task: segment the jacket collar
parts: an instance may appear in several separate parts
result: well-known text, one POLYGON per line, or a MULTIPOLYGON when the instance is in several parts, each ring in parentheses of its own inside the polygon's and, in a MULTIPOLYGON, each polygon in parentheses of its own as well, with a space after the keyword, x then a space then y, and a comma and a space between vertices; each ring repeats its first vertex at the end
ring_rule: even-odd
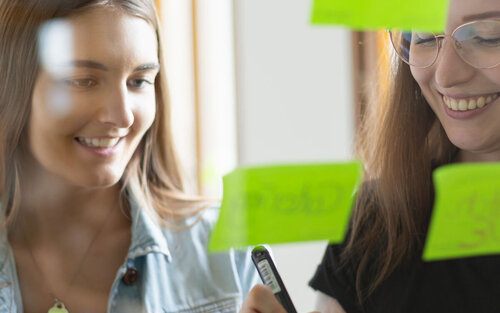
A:
MULTIPOLYGON (((159 223, 155 222, 146 209, 140 207, 136 201, 130 200, 130 212, 132 220, 131 231, 131 244, 128 253, 128 259, 132 259, 152 252, 161 253, 166 256, 167 261, 171 261, 171 255, 166 238, 159 223)), ((19 299, 16 299, 17 288, 18 288, 15 275, 15 266, 11 248, 8 242, 7 228, 0 228, 0 313, 17 312, 16 303, 19 299)), ((0 204, 0 214, 2 214, 1 203, 0 204)))
MULTIPOLYGON (((138 203, 133 199, 130 199, 130 214, 132 219, 131 232, 132 233, 131 244, 128 253, 128 258, 134 258, 152 252, 157 252, 165 254, 168 260, 171 261, 171 255, 166 238, 158 222, 154 221, 154 220, 145 208, 140 207, 138 203)), ((1 256, 6 256, 10 246, 9 247, 6 227, 0 230, 0 274, 4 269, 1 265, 6 265, 5 260, 1 256)), ((1 202, 0 204, 0 214, 3 215, 1 202)), ((0 221, 4 220, 3 216, 0 217, 0 221)))
POLYGON ((8 236, 6 227, 5 228, 0 229, 0 313, 17 312, 16 303, 16 295, 17 285, 13 254, 8 241, 8 236))
POLYGON ((151 252, 156 252, 164 254, 167 258, 168 261, 171 261, 171 255, 166 238, 160 226, 147 211, 145 208, 140 207, 136 201, 130 199, 130 212, 132 220, 131 232, 132 234, 131 244, 128 253, 128 258, 131 259, 144 255, 151 252))

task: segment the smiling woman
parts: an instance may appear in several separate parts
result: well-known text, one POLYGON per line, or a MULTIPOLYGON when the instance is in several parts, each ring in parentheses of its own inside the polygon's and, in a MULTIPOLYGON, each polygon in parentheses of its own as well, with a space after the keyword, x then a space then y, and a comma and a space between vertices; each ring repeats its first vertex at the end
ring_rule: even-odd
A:
MULTIPOLYGON (((318 291, 318 310, 324 313, 447 312, 500 312, 499 282, 500 268, 500 255, 492 255, 424 262, 422 256, 434 202, 433 170, 444 165, 465 162, 500 162, 500 156, 500 30, 500 2, 496 0, 450 0, 446 26, 443 34, 391 31, 392 44, 398 58, 388 73, 389 83, 387 92, 371 100, 362 121, 357 144, 357 150, 365 165, 365 180, 358 194, 344 243, 329 245, 310 283, 311 287, 318 291)), ((285 312, 270 290, 259 286, 252 290, 244 304, 242 313, 285 312)))
POLYGON ((185 194, 171 138, 168 95, 158 22, 152 0, 0 0, 0 72, 5 79, 0 86, 0 206, 3 221, 0 233, 0 312, 171 312, 184 311, 237 312, 245 293, 258 279, 246 251, 211 255, 206 250, 207 238, 219 212, 205 202, 185 194))
POLYGON ((116 184, 123 174, 128 163, 144 135, 154 122, 156 107, 154 82, 158 72, 157 40, 153 27, 143 19, 135 18, 120 12, 108 10, 91 10, 62 21, 50 22, 44 25, 44 35, 40 43, 40 49, 45 50, 47 44, 57 42, 60 50, 68 53, 58 53, 58 59, 41 59, 41 66, 32 94, 32 107, 28 127, 28 136, 35 161, 41 163, 44 169, 76 185, 88 187, 109 186, 116 184), (70 31, 69 41, 62 35, 70 31))

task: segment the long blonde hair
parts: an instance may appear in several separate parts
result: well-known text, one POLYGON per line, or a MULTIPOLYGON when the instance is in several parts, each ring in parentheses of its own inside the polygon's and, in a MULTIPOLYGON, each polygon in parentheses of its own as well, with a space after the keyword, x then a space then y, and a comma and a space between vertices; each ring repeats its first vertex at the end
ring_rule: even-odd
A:
POLYGON ((368 107, 362 122, 356 147, 359 156, 365 165, 365 181, 360 191, 352 217, 350 233, 342 258, 344 264, 355 264, 351 268, 356 279, 356 291, 360 304, 399 266, 420 253, 427 228, 433 201, 432 168, 451 162, 456 154, 457 149, 448 139, 441 125, 425 99, 407 64, 399 61, 393 63, 396 68, 392 71, 387 71, 389 76, 386 83, 387 89, 380 93, 368 107))
POLYGON ((39 68, 38 57, 37 32, 40 26, 50 19, 66 17, 96 8, 102 7, 115 9, 145 20, 153 26, 157 33, 159 51, 160 71, 155 81, 156 101, 156 117, 151 127, 146 133, 129 163, 121 180, 121 203, 126 203, 131 196, 144 208, 157 216, 159 221, 166 223, 171 218, 183 218, 196 213, 204 208, 198 199, 186 195, 182 177, 172 140, 170 125, 170 108, 161 33, 155 6, 152 0, 0 0, 0 72, 4 79, 0 87, 0 199, 6 223, 10 222, 18 209, 21 194, 20 181, 21 155, 26 142, 26 128, 31 109, 32 93, 39 68))

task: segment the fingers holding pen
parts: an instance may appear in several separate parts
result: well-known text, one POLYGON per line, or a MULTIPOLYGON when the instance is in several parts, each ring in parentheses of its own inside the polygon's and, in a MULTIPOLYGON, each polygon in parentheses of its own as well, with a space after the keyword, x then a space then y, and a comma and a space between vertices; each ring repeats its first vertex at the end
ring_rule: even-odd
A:
POLYGON ((240 313, 287 313, 283 306, 279 302, 273 293, 270 288, 264 285, 256 285, 247 295, 245 300, 242 306, 240 313))
MULTIPOLYGON (((247 295, 245 300, 239 313, 287 313, 287 312, 277 299, 269 287, 260 284, 253 287, 251 291, 247 295)), ((309 313, 320 313, 322 312, 316 311, 315 311, 309 313)))

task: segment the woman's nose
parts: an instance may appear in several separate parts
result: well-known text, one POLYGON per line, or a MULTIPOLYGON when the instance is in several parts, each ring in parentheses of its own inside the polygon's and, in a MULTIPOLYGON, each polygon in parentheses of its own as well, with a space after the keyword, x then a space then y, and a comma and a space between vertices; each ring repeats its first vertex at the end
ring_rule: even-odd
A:
POLYGON ((113 127, 122 128, 127 128, 131 127, 134 121, 134 116, 132 108, 132 101, 131 96, 128 91, 126 85, 109 90, 101 104, 98 114, 98 119, 100 123, 113 125, 113 127))
POLYGON ((464 61, 453 46, 456 43, 451 39, 447 38, 441 42, 441 50, 435 65, 435 80, 438 85, 443 88, 450 88, 469 81, 474 75, 476 69, 464 61))

